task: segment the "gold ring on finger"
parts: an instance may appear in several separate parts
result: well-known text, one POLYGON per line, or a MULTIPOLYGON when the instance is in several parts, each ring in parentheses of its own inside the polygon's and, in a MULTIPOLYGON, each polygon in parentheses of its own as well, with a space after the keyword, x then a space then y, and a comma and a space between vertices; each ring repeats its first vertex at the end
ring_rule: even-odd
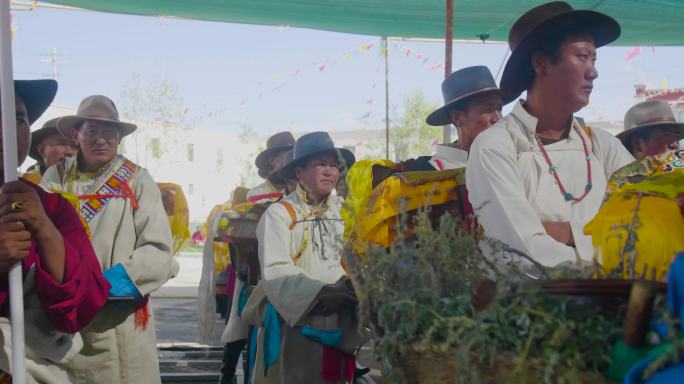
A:
POLYGON ((16 211, 19 212, 24 210, 24 203, 20 201, 15 201, 17 202, 12 202, 10 205, 12 211, 16 211))

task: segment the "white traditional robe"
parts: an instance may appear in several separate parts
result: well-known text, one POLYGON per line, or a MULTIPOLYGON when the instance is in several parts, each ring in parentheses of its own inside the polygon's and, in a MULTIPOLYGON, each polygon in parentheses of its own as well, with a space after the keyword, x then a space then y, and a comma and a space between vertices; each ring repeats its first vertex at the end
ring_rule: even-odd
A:
MULTIPOLYGON (((221 342, 226 343, 247 339, 249 331, 249 325, 237 315, 240 294, 245 284, 241 279, 236 279, 235 289, 234 290, 229 318, 227 324, 221 337, 221 342)), ((283 191, 277 189, 270 181, 266 180, 263 183, 249 190, 246 196, 248 199, 255 196, 262 196, 280 192, 281 194, 283 191)), ((277 200, 277 198, 264 198, 257 203, 264 203, 277 200)))
MULTIPOLYGON (((121 263, 142 296, 148 295, 178 273, 178 264, 172 257, 172 237, 158 187, 148 172, 142 168, 128 182, 139 204, 139 209, 133 209, 130 199, 112 198, 89 223, 92 244, 103 271, 121 263)), ((150 318, 145 330, 134 326, 134 311, 131 305, 123 309, 109 303, 81 333, 84 343, 83 349, 66 367, 72 383, 106 383, 110 384, 137 383, 143 384, 160 383, 154 319, 149 304, 150 318)), ((77 157, 72 157, 50 167, 43 176, 41 184, 46 190, 56 190, 83 195, 98 175, 108 170, 112 163, 97 173, 79 173, 77 166, 77 157)))
POLYGON ((356 331, 356 326, 351 324, 353 315, 311 316, 307 314, 313 305, 319 292, 324 285, 337 282, 345 273, 341 265, 344 226, 339 212, 343 199, 332 194, 321 207, 313 208, 307 203, 304 191, 299 186, 297 191, 284 198, 295 210, 298 223, 291 229, 292 218, 283 204, 273 204, 266 210, 257 227, 257 236, 259 240, 259 258, 262 275, 261 284, 269 301, 283 319, 280 359, 264 377, 262 344, 263 332, 259 333, 257 344, 257 359, 254 372, 255 378, 254 383, 307 383, 311 384, 324 383, 321 377, 323 346, 300 335, 301 329, 298 325, 305 323, 318 328, 342 328, 345 336, 344 323, 356 331), (301 252, 296 263, 292 258, 301 252), (310 234, 305 242, 305 231, 310 234), (314 222, 315 217, 322 220, 314 222))
MULTIPOLYGON (((591 261, 593 257, 591 238, 583 234, 583 228, 596 214, 602 202, 608 178, 618 169, 634 160, 618 139, 601 129, 590 128, 591 138, 580 128, 580 133, 587 141, 592 173, 592 190, 582 201, 575 203, 565 201, 554 179, 534 137, 537 121, 519 102, 511 113, 480 134, 471 147, 466 173, 466 181, 470 200, 487 235, 527 254, 545 266, 553 266, 563 262, 591 261), (570 247, 555 240, 546 233, 541 221, 569 221, 576 247, 570 247)), ((587 165, 581 139, 575 130, 571 128, 568 139, 544 146, 566 191, 576 196, 582 195, 587 182, 587 165)))
POLYGON ((461 168, 466 166, 468 158, 468 151, 457 148, 447 144, 441 144, 436 147, 436 154, 431 157, 430 164, 438 170, 444 170, 461 168))
POLYGON ((211 212, 207 220, 207 231, 206 240, 203 248, 202 265, 202 273, 198 288, 198 309, 199 331, 200 339, 203 343, 210 344, 215 343, 212 337, 216 323, 216 301, 215 297, 216 293, 215 278, 215 253, 214 248, 215 244, 214 240, 218 223, 221 217, 221 213, 220 206, 216 206, 211 212))

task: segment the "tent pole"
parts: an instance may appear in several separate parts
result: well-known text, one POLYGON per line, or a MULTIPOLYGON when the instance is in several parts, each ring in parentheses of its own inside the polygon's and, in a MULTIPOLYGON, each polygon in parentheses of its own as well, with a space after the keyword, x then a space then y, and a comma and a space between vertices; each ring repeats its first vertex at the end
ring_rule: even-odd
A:
POLYGON ((385 132, 386 150, 386 154, 385 158, 389 160, 390 123, 389 118, 389 83, 388 79, 389 67, 389 49, 388 40, 387 36, 383 36, 382 40, 384 47, 384 52, 383 52, 385 67, 385 132))
MULTIPOLYGON (((12 62, 10 14, 10 0, 0 0, 0 96, 2 116, 2 130, 4 162, 4 182, 17 181, 17 145, 15 99, 12 62)), ((12 383, 17 384, 26 384, 25 358, 24 328, 23 283, 21 263, 16 263, 9 272, 9 279, 11 334, 12 352, 11 367, 12 383)))
MULTIPOLYGON (((452 60, 453 38, 453 27, 454 5, 454 0, 446 0, 446 17, 445 40, 445 80, 452 72, 452 60)), ((443 126, 443 143, 447 144, 451 142, 450 137, 450 125, 443 126)))

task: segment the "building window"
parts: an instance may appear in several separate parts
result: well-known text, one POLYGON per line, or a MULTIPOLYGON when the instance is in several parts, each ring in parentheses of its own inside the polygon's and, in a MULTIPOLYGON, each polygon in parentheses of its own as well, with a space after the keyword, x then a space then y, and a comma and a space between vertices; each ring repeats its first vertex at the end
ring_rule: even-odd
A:
POLYGON ((193 195, 194 191, 194 184, 188 184, 188 193, 189 195, 193 195))
POLYGON ((194 162, 194 144, 191 143, 187 145, 187 160, 190 162, 194 162))
POLYGON ((216 163, 217 167, 221 167, 223 164, 223 150, 222 148, 218 148, 216 154, 216 163))

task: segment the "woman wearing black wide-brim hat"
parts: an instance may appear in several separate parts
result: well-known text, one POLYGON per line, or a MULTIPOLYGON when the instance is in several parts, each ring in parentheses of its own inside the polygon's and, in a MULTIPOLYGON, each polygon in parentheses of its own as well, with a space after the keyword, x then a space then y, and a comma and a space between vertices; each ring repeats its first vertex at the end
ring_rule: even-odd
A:
POLYGON ((588 104, 594 81, 598 75, 595 65, 597 48, 615 41, 620 35, 619 23, 609 16, 593 10, 576 10, 564 2, 551 2, 532 9, 520 17, 513 25, 508 37, 511 53, 504 70, 500 86, 505 103, 516 99, 527 90, 527 98, 516 102, 512 112, 476 138, 471 150, 466 173, 469 196, 473 206, 481 206, 478 218, 488 235, 524 252, 545 266, 553 266, 565 262, 574 263, 591 262, 594 256, 590 237, 583 234, 583 227, 597 212, 601 204, 608 179, 613 172, 633 160, 620 141, 605 131, 584 127, 572 115, 588 104))

